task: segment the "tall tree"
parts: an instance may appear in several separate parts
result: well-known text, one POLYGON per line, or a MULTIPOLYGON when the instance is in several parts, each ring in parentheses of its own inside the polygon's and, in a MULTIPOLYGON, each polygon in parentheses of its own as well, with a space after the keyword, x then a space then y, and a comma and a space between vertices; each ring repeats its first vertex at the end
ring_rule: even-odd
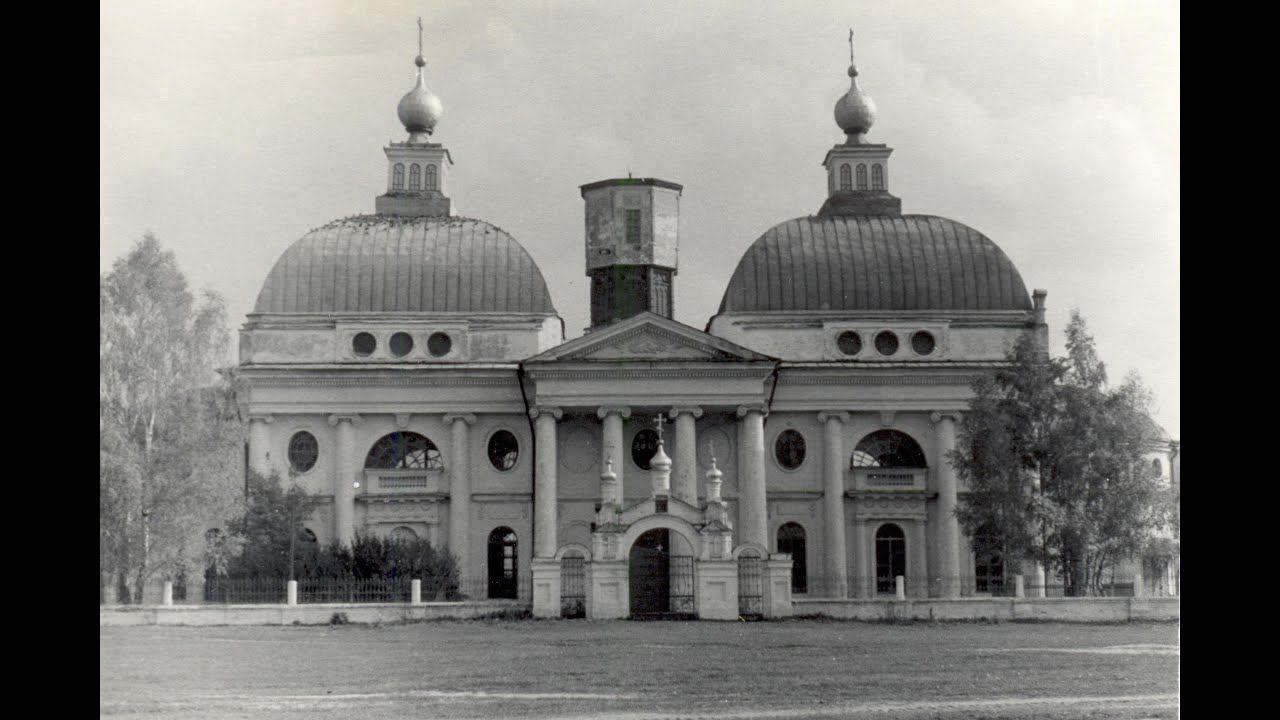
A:
POLYGON ((224 301, 215 292, 204 290, 198 303, 172 255, 149 232, 100 279, 100 550, 103 578, 111 577, 121 598, 142 603, 145 584, 158 573, 170 576, 199 567, 204 555, 204 533, 228 516, 239 497, 240 451, 243 441, 230 372, 217 370, 228 358, 229 335, 224 301))
POLYGON ((320 496, 309 493, 300 485, 290 482, 287 488, 276 471, 267 476, 250 470, 248 481, 248 492, 244 512, 229 523, 232 534, 238 541, 239 553, 229 565, 230 574, 255 577, 276 577, 284 579, 296 579, 299 564, 299 541, 304 530, 303 524, 321 502, 320 496))
POLYGON ((1037 561, 1062 578, 1066 594, 1099 593, 1107 572, 1121 560, 1140 554, 1165 522, 1170 509, 1168 494, 1144 455, 1151 443, 1150 394, 1134 374, 1116 388, 1108 387, 1106 370, 1083 318, 1075 311, 1066 329, 1067 356, 1054 359, 1028 337, 1015 344, 1007 367, 974 382, 974 397, 960 427, 958 447, 950 459, 971 490, 960 501, 957 516, 968 533, 999 549, 1007 561, 1037 561))

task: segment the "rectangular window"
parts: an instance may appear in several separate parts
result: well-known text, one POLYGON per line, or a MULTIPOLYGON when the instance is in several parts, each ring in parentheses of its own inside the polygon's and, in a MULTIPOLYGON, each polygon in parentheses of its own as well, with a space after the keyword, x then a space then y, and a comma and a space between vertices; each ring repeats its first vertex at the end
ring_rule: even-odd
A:
POLYGON ((626 230, 626 242, 638 248, 641 244, 641 210, 625 210, 626 230))

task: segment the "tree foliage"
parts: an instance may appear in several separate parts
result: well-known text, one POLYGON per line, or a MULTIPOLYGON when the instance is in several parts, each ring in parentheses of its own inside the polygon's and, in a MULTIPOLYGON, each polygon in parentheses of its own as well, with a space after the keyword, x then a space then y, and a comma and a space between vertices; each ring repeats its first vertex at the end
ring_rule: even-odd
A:
POLYGON ((1169 520, 1173 497, 1145 456, 1153 440, 1149 415, 1151 396, 1134 374, 1117 387, 1108 386, 1106 370, 1083 318, 1075 311, 1066 330, 1067 356, 1053 359, 1026 336, 1012 350, 1007 367, 974 382, 974 396, 960 426, 958 446, 950 458, 960 477, 968 483, 969 493, 961 498, 957 516, 969 534, 997 547, 1008 562, 1036 561, 1062 579, 1066 594, 1097 593, 1117 561, 1144 553, 1169 520))
POLYGON ((143 602, 146 583, 158 574, 170 577, 199 568, 206 554, 204 531, 221 523, 239 498, 242 436, 230 371, 218 371, 226 359, 229 340, 224 302, 216 293, 205 291, 198 302, 171 254, 149 233, 100 277, 100 557, 104 591, 126 601, 143 602), (114 587, 106 590, 108 577, 114 587))

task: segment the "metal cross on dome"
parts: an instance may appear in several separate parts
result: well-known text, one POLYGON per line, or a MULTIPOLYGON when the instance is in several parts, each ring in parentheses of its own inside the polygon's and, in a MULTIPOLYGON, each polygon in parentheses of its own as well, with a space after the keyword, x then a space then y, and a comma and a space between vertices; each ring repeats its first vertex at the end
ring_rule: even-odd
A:
POLYGON ((663 426, 665 422, 663 415, 659 414, 655 419, 656 430, 659 442, 663 441, 662 440, 663 426))

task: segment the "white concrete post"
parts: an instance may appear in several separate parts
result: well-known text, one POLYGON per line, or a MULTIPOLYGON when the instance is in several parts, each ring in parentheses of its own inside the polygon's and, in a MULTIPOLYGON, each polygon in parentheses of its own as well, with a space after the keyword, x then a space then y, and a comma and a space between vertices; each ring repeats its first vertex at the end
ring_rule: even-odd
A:
POLYGON ((536 407, 529 412, 535 418, 537 462, 537 479, 535 485, 535 527, 534 558, 550 559, 554 557, 557 547, 557 503, 558 499, 557 468, 557 421, 563 414, 561 408, 536 407))
POLYGON ((1140 598, 1145 596, 1144 575, 1141 561, 1138 564, 1138 569, 1133 578, 1133 597, 1140 598))
POLYGON ((699 407, 673 407, 668 414, 675 421, 676 441, 673 486, 673 496, 694 507, 698 507, 697 490, 698 477, 697 468, 697 456, 696 419, 701 417, 703 410, 699 407))
POLYGON ((355 481, 357 480, 358 464, 356 456, 354 427, 363 420, 359 415, 352 414, 336 415, 329 416, 329 423, 336 428, 337 459, 333 477, 334 509, 334 538, 336 542, 349 545, 353 542, 355 532, 354 521, 355 481))
MULTIPOLYGON (((613 471, 616 477, 614 502, 616 507, 620 509, 624 508, 625 486, 624 482, 625 471, 624 454, 626 450, 623 439, 623 420, 630 417, 631 411, 629 407, 621 406, 598 407, 597 416, 602 420, 601 469, 611 460, 613 464, 613 471)), ((602 498, 602 502, 607 501, 607 498, 602 498)))
POLYGON ((767 503, 765 461, 765 449, 763 425, 765 408, 763 404, 739 406, 737 413, 742 463, 739 468, 740 484, 740 495, 738 513, 738 542, 753 542, 769 548, 767 533, 767 503))
POLYGON ((905 579, 903 575, 895 576, 895 597, 899 600, 903 600, 906 598, 905 591, 905 579))
POLYGON ((166 606, 173 606, 173 582, 170 580, 164 580, 162 588, 162 604, 166 606))
POLYGON ((949 453, 955 448, 956 440, 955 418, 953 414, 935 412, 930 416, 935 425, 936 453, 936 470, 933 474, 937 481, 939 526, 937 530, 939 568, 935 569, 938 580, 938 594, 943 598, 959 596, 959 561, 960 533, 958 519, 956 515, 957 501, 957 483, 955 471, 949 459, 949 453))
POLYGON ((1021 573, 1014 575, 1014 596, 1017 598, 1025 598, 1024 576, 1021 573))
POLYGON ((448 469, 450 485, 448 547, 457 560, 460 577, 470 577, 469 553, 471 501, 470 476, 470 426, 476 422, 475 414, 446 414, 442 420, 451 427, 451 454, 448 469))
POLYGON ((251 469, 264 476, 269 475, 270 469, 269 452, 270 434, 268 425, 273 422, 273 416, 269 414, 250 414, 249 419, 249 464, 251 469))
POLYGON ((294 606, 298 604, 298 584, 297 580, 289 580, 287 583, 287 605, 294 606))
POLYGON ((826 590, 829 596, 842 599, 848 596, 847 566, 844 499, 845 495, 844 469, 845 465, 842 430, 849 417, 848 412, 834 411, 818 412, 818 421, 824 424, 824 495, 823 500, 824 522, 824 572, 826 576, 826 590))
POLYGON ((422 604, 422 597, 421 580, 416 578, 411 579, 411 604, 416 605, 422 604))

